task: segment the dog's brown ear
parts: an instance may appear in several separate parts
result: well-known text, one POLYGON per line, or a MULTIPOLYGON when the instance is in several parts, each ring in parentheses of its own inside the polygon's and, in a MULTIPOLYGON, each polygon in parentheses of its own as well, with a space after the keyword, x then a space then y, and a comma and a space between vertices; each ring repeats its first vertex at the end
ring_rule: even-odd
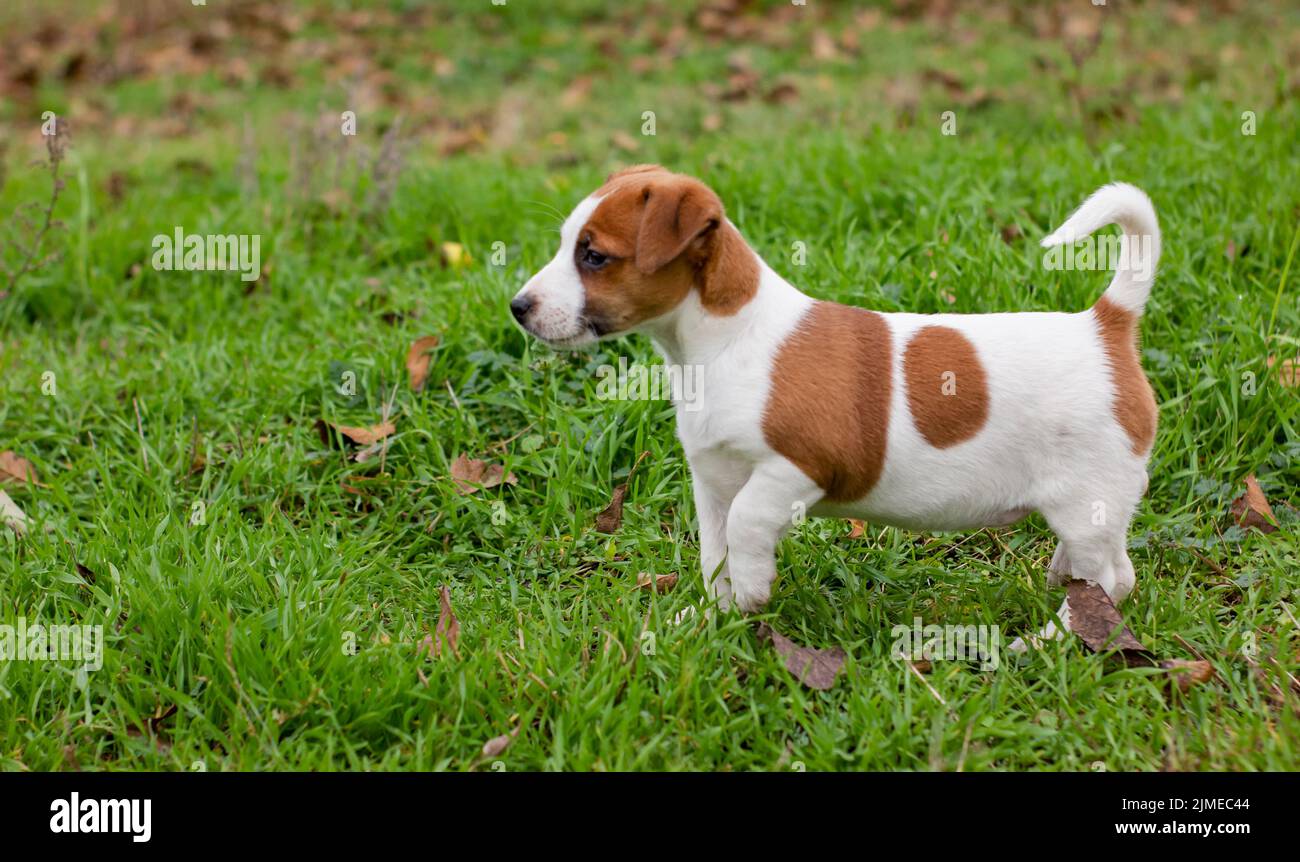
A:
POLYGON ((694 242, 717 228, 724 218, 722 203, 715 193, 701 182, 692 178, 678 175, 671 175, 648 182, 642 192, 644 207, 636 243, 635 266, 644 274, 654 273, 678 257, 694 242))

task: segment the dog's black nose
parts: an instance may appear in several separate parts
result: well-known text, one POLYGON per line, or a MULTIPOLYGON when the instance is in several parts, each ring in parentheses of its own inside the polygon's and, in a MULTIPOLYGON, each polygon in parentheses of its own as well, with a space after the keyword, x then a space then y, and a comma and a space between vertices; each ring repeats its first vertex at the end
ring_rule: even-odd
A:
POLYGON ((532 299, 522 295, 515 297, 510 304, 510 309, 516 320, 522 322, 524 318, 533 307, 533 303, 532 299))

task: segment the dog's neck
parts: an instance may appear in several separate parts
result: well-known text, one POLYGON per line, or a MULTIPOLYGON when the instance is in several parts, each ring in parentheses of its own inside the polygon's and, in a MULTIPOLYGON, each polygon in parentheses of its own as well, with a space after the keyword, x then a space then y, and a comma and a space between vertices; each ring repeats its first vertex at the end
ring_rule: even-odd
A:
POLYGON ((759 323, 781 315, 783 309, 803 306, 811 300, 769 267, 745 241, 729 221, 719 228, 718 248, 702 270, 698 284, 674 310, 639 327, 652 341, 667 363, 674 365, 705 364, 715 360, 759 323))

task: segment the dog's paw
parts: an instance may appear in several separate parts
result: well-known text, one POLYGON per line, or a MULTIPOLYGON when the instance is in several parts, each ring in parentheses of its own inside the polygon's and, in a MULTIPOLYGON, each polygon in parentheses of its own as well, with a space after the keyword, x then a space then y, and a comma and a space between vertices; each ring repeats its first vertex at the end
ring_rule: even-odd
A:
POLYGON ((1072 567, 1063 543, 1058 545, 1047 568, 1046 577, 1047 584, 1051 586, 1064 586, 1072 577, 1072 567))
POLYGON ((754 587, 741 583, 733 583, 733 603, 743 613, 755 613, 761 611, 767 604, 770 598, 770 583, 759 587, 754 587))
POLYGON ((729 577, 725 572, 720 574, 712 583, 707 585, 707 591, 709 595, 716 598, 719 609, 725 611, 729 609, 733 601, 733 588, 729 577))

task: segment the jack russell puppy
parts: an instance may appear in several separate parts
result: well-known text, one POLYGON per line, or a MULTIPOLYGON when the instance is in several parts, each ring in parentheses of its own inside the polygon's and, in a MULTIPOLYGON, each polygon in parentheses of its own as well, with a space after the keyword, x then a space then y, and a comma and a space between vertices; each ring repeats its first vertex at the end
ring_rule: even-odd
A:
MULTIPOLYGON (((701 181, 649 164, 618 171, 573 210, 562 226, 559 252, 512 298, 510 312, 526 331, 554 348, 573 348, 633 332, 648 334, 668 364, 696 372, 698 403, 677 402, 677 430, 692 473, 704 582, 722 609, 760 610, 768 600, 776 574, 775 549, 782 534, 804 514, 854 518, 918 530, 950 530, 1009 525, 1039 511, 1060 539, 1048 568, 1049 584, 1076 578, 1097 582, 1117 604, 1133 589, 1136 574, 1125 549, 1128 524, 1149 480, 1145 468, 1156 431, 1157 406, 1138 359, 1138 323, 1150 291, 1161 246, 1156 214, 1147 195, 1129 184, 1111 184, 1096 192, 1042 245, 1070 244, 1113 222, 1121 226, 1119 269, 1095 306, 1079 313, 914 314, 877 312, 815 299, 799 291, 761 260, 726 216, 720 198, 701 181)), ((1057 618, 1069 629, 1064 604, 1057 618)), ((1053 623, 1043 636, 1060 636, 1053 623)))

